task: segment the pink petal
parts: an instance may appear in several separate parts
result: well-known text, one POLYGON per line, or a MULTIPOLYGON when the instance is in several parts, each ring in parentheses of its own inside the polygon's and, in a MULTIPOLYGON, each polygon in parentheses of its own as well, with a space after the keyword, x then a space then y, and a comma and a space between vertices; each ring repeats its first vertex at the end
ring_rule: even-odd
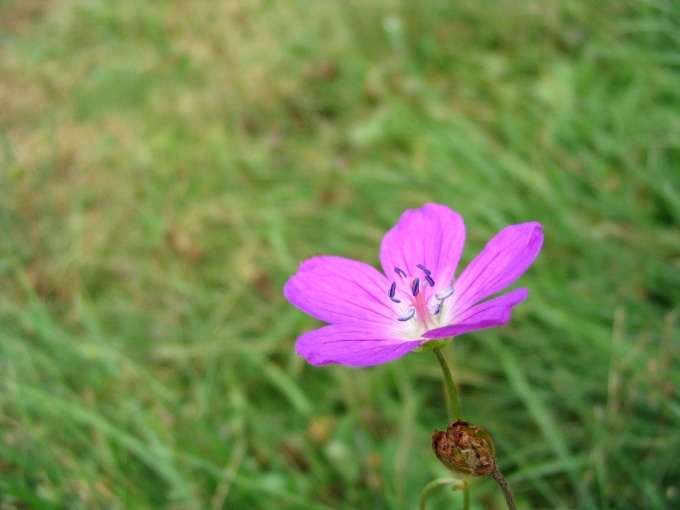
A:
POLYGON ((421 273, 415 266, 421 264, 430 270, 438 285, 444 287, 451 284, 465 241, 465 227, 461 216, 447 207, 437 204, 427 204, 419 209, 408 210, 403 213, 398 222, 384 237, 381 245, 380 258, 383 269, 389 280, 395 277, 394 268, 397 267, 412 275, 421 273))
POLYGON ((379 328, 373 328, 359 324, 341 324, 328 326, 305 333, 298 338, 296 345, 296 352, 305 358, 310 364, 319 365, 334 363, 357 367, 369 366, 384 363, 405 355, 420 345, 423 340, 407 341, 391 337, 379 328))
POLYGON ((543 240, 542 226, 535 222, 531 222, 505 227, 493 238, 489 242, 483 250, 468 266, 458 278, 454 284, 455 294, 455 304, 451 312, 454 318, 480 301, 496 293, 510 285, 522 275, 535 259, 541 248, 543 240))
POLYGON ((319 256, 306 260, 301 264, 297 273, 290 278, 284 287, 284 296, 297 308, 322 321, 333 324, 338 323, 352 323, 395 324, 395 313, 388 296, 390 282, 377 270, 371 266, 357 261, 335 256, 319 256))
POLYGON ((503 325, 507 323, 511 317, 511 308, 523 301, 528 295, 528 290, 525 288, 520 288, 500 296, 467 309, 463 311, 462 315, 454 319, 455 323, 451 325, 429 331, 422 335, 424 338, 441 338, 459 335, 472 331, 503 325))

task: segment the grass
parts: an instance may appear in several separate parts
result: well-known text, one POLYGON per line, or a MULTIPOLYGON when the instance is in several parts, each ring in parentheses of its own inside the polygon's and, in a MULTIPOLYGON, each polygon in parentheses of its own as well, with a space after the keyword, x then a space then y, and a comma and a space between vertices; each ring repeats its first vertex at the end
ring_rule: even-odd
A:
MULTIPOLYGON (((404 209, 436 200, 463 213, 468 229, 467 262, 507 223, 534 220, 544 223, 547 242, 537 262, 521 280, 532 292, 507 327, 464 335, 445 351, 461 386, 463 416, 493 433, 500 465, 514 489, 519 508, 671 509, 680 501, 680 369, 680 8, 668 1, 536 2, 409 1, 167 2, 73 0, 57 2, 2 0, 0 8, 0 507, 20 509, 416 508, 422 487, 447 473, 429 450, 431 431, 447 424, 440 372, 433 355, 413 355, 366 371, 334 366, 313 369, 294 354, 294 338, 317 324, 284 301, 280 289, 301 260, 320 252, 376 262, 380 239, 404 209)), ((478 480, 472 486, 473 509, 502 508, 502 499, 492 481, 478 480)), ((460 508, 463 496, 441 489, 427 508, 460 508)))

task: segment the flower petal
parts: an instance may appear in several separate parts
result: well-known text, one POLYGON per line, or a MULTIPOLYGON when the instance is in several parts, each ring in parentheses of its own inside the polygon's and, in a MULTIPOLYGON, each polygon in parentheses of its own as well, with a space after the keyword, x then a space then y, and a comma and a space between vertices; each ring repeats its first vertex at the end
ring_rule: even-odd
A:
POLYGON ((344 323, 370 323, 395 325, 395 313, 388 296, 390 282, 377 270, 368 264, 340 257, 330 256, 319 256, 306 260, 301 264, 297 273, 290 278, 284 287, 284 295, 294 306, 320 320, 331 324, 344 323))
POLYGON ((455 324, 432 330, 421 335, 426 338, 441 338, 459 335, 472 331, 503 325, 507 323, 511 317, 511 308, 523 301, 528 295, 528 290, 525 288, 520 288, 467 309, 463 313, 460 317, 456 317, 455 324))
POLYGON ((461 216, 454 211, 442 205, 429 203, 418 209, 408 210, 403 213, 398 222, 384 237, 381 245, 380 258, 383 269, 389 279, 394 273, 394 268, 398 267, 410 274, 415 273, 417 264, 423 265, 430 271, 438 286, 446 287, 451 284, 465 241, 465 227, 461 216))
POLYGON ((407 341, 396 338, 391 338, 378 328, 357 324, 342 324, 327 326, 305 333, 298 338, 295 351, 313 365, 323 365, 333 363, 357 367, 369 366, 384 363, 405 355, 420 345, 423 340, 407 341))
POLYGON ((507 226, 491 239, 481 253, 472 261, 454 283, 455 295, 455 303, 450 311, 453 320, 457 321, 457 317, 464 311, 484 299, 498 292, 511 284, 524 273, 535 259, 541 248, 543 240, 542 226, 535 222, 507 226))

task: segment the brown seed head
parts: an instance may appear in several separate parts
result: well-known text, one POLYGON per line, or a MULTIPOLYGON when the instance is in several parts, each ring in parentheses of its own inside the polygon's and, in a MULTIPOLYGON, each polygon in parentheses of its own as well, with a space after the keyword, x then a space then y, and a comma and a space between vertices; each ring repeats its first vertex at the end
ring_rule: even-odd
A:
POLYGON ((448 469, 455 473, 475 477, 489 476, 496 470, 495 449, 492 439, 486 431, 477 426, 462 420, 457 420, 449 424, 446 432, 435 430, 432 439, 432 446, 436 456, 448 469))

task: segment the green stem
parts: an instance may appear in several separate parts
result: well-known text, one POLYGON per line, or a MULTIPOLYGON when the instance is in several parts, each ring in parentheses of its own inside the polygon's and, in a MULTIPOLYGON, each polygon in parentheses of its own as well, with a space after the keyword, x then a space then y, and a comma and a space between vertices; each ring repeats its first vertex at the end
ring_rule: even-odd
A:
MULTIPOLYGON (((460 418, 460 408, 458 398, 457 390, 453 381, 451 372, 441 349, 435 347, 434 352, 440 364, 444 377, 445 384, 448 395, 449 405, 449 411, 454 421, 460 418)), ((463 488, 463 510, 469 510, 470 506, 470 497, 468 483, 463 488)))
POLYGON ((449 485, 455 490, 463 488, 464 490, 467 486, 467 483, 464 481, 456 479, 438 479, 431 482, 426 486, 421 495, 420 501, 419 510, 425 510, 426 504, 427 499, 432 492, 437 488, 449 485))
POLYGON ((452 378, 451 372, 445 359, 443 354, 439 348, 435 348, 434 352, 438 360, 442 370, 449 400, 449 410, 453 420, 460 419, 460 409, 459 407, 457 391, 452 378))

